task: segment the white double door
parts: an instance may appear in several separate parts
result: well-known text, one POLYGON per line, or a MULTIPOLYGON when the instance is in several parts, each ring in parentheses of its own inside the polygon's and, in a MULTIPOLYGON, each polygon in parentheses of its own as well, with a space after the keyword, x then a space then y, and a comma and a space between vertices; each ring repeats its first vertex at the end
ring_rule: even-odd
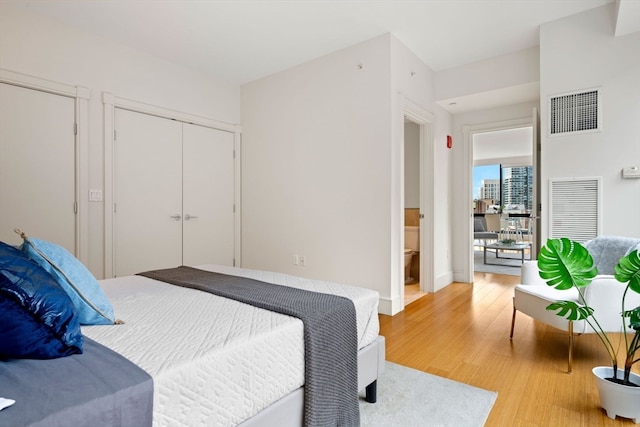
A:
POLYGON ((234 137, 233 133, 117 108, 115 112, 114 171, 114 276, 124 276, 152 269, 211 263, 233 266, 234 252, 234 137))

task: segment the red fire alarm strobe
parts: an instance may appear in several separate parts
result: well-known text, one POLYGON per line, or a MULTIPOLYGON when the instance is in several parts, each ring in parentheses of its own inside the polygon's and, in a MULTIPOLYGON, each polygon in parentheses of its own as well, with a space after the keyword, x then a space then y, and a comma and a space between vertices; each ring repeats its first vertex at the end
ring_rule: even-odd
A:
POLYGON ((452 148, 452 137, 451 135, 447 135, 446 142, 447 148, 450 149, 452 148))

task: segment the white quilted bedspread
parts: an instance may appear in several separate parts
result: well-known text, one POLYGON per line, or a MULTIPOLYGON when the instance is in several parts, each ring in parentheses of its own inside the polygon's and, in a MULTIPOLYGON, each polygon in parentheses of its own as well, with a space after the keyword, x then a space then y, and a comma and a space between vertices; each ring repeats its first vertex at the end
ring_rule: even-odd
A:
MULTIPOLYGON (((245 420, 302 385, 304 381, 304 359, 303 326, 300 320, 202 292, 175 286, 139 276, 129 276, 100 282, 118 317, 126 324, 114 326, 82 326, 82 332, 89 337, 115 350, 147 371, 154 378, 154 426, 231 426, 245 420)), ((352 299, 356 308, 359 349, 371 343, 379 332, 377 291, 269 272, 221 266, 208 265, 197 268, 320 292, 337 294, 352 299)))

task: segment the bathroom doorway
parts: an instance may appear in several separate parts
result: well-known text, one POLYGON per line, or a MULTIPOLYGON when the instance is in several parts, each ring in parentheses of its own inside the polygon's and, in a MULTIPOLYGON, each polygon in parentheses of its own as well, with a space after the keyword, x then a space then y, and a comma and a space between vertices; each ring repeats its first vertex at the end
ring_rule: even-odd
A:
POLYGON ((392 246, 391 261, 392 283, 392 312, 396 313, 403 310, 406 305, 405 298, 405 264, 404 260, 405 238, 405 181, 410 181, 419 194, 419 208, 417 212, 419 223, 419 253, 416 257, 418 279, 414 287, 420 296, 435 291, 434 251, 434 169, 435 149, 433 141, 433 131, 434 115, 400 94, 399 98, 400 102, 399 120, 394 135, 394 143, 392 149, 393 166, 392 215, 392 246), (418 132, 410 132, 408 140, 413 141, 413 152, 418 149, 419 155, 418 179, 414 168, 413 178, 405 179, 405 123, 412 122, 417 126, 418 132))
POLYGON ((405 117, 404 124, 404 253, 404 306, 427 294, 421 286, 421 259, 420 242, 422 234, 421 225, 421 162, 421 125, 405 117))

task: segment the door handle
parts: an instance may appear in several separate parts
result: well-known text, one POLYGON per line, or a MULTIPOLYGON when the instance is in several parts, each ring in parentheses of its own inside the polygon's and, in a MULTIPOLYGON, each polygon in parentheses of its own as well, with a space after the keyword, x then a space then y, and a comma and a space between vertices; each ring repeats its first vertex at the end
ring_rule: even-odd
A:
POLYGON ((197 216, 193 216, 189 214, 185 214, 185 220, 187 221, 191 219, 196 219, 199 217, 197 216))
POLYGON ((181 219, 181 215, 179 214, 174 215, 171 216, 169 217, 175 220, 178 221, 181 219))

